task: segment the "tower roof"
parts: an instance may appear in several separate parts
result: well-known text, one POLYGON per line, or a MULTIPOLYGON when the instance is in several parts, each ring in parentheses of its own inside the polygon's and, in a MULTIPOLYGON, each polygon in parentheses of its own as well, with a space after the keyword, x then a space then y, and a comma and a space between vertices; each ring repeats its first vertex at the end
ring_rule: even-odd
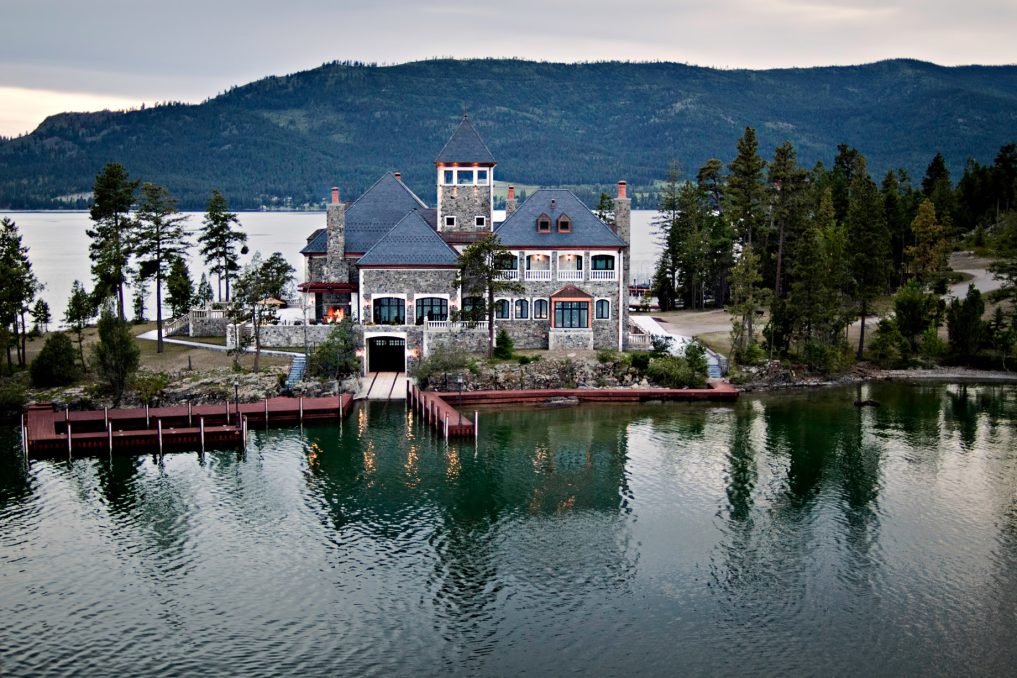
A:
POLYGON ((495 165, 496 162, 493 155, 469 120, 466 114, 451 137, 439 153, 435 161, 437 163, 474 163, 495 165))

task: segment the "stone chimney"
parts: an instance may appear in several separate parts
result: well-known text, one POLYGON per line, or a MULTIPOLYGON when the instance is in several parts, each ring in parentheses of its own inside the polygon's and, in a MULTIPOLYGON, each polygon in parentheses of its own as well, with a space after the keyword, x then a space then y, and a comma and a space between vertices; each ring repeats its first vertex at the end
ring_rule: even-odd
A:
POLYGON ((615 216, 614 223, 616 233, 628 244, 630 243, 631 219, 631 201, 627 196, 627 182, 623 180, 618 182, 618 189, 617 196, 614 201, 614 212, 615 216))
POLYGON ((506 207, 506 218, 514 212, 517 208, 517 203, 514 186, 510 185, 507 190, 506 207))
POLYGON ((327 249, 324 273, 325 282, 348 282, 349 272, 348 265, 344 257, 345 241, 345 207, 339 198, 339 187, 333 187, 331 191, 331 202, 327 209, 327 249))

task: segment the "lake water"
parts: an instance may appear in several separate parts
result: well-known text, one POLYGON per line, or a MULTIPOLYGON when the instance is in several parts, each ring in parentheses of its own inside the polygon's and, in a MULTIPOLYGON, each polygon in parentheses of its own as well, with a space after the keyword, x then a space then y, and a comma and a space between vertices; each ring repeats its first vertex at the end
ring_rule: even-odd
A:
MULTIPOLYGON (((81 280, 88 289, 92 288, 88 252, 89 240, 84 231, 92 225, 87 212, 64 211, 60 212, 0 212, 0 218, 8 217, 16 222, 23 236, 23 243, 30 248, 30 256, 36 276, 47 286, 41 295, 50 306, 52 315, 59 322, 63 317, 73 280, 81 280)), ((251 253, 259 251, 265 256, 277 251, 281 252, 296 270, 297 282, 303 281, 304 262, 299 252, 306 243, 306 239, 314 230, 325 226, 325 212, 239 212, 240 223, 248 236, 248 243, 251 253)), ((635 280, 649 279, 657 257, 651 223, 656 212, 635 210, 632 215, 632 273, 635 280)), ((189 264, 196 286, 205 267, 194 248, 189 264)), ((187 213, 189 226, 194 230, 201 229, 202 213, 187 213)), ((147 306, 150 317, 154 317, 154 290, 147 306)), ((504 219, 504 212, 495 211, 495 220, 504 219)))
POLYGON ((479 445, 439 441, 398 404, 359 405, 343 425, 255 433, 245 453, 227 452, 33 462, 26 471, 12 430, 0 445, 0 671, 2 675, 586 675, 1011 675, 1017 665, 1017 387, 880 384, 775 397, 745 397, 733 406, 679 404, 481 412, 479 445), (859 410, 851 405, 857 397, 878 399, 883 407, 859 410))

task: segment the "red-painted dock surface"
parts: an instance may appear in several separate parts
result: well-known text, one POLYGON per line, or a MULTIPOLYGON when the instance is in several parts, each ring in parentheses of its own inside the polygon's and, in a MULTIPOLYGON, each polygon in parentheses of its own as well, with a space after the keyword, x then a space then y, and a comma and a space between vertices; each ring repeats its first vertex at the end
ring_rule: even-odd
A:
POLYGON ((461 395, 457 392, 445 392, 437 394, 460 406, 543 403, 555 398, 576 398, 581 402, 642 402, 659 400, 672 401, 733 401, 738 398, 739 390, 725 381, 712 382, 708 388, 696 389, 627 388, 607 389, 557 389, 464 391, 461 395))
POLYGON ((287 426, 307 420, 337 419, 349 411, 353 394, 346 393, 339 396, 312 398, 273 398, 252 403, 241 403, 238 409, 235 403, 145 408, 81 411, 54 410, 49 402, 30 405, 25 421, 24 443, 29 456, 42 456, 128 452, 156 449, 201 449, 205 447, 236 447, 244 443, 247 426, 287 426))
POLYGON ((415 411, 427 422, 448 438, 455 437, 476 437, 475 421, 463 415, 461 411, 450 406, 443 397, 447 397, 451 394, 426 391, 422 391, 413 384, 407 383, 407 399, 409 406, 415 411))

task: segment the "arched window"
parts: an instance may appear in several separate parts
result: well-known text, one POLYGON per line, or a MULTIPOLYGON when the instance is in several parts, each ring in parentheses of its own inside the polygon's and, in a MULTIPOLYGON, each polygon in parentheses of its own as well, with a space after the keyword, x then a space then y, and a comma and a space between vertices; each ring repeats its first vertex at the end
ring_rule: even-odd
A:
POLYGON ((510 318, 510 302, 505 299, 499 299, 494 302, 495 317, 498 319, 506 319, 510 318))
POLYGON ((596 319, 610 319, 610 301, 605 299, 596 300, 595 315, 596 319))
POLYGON ((523 298, 515 301, 515 319, 527 319, 529 315, 529 302, 523 298))
POLYGON ((422 325, 426 320, 435 321, 443 321, 448 320, 448 300, 444 298, 432 297, 416 298, 416 325, 422 325))
POLYGON ((403 299, 394 297, 382 297, 374 300, 373 307, 374 322, 377 324, 405 324, 405 315, 406 303, 403 299))
POLYGON ((548 318, 548 301, 544 299, 538 299, 533 302, 533 318, 545 320, 548 318))
POLYGON ((557 225, 557 229, 559 233, 571 233, 571 220, 568 215, 563 213, 558 218, 557 225))

